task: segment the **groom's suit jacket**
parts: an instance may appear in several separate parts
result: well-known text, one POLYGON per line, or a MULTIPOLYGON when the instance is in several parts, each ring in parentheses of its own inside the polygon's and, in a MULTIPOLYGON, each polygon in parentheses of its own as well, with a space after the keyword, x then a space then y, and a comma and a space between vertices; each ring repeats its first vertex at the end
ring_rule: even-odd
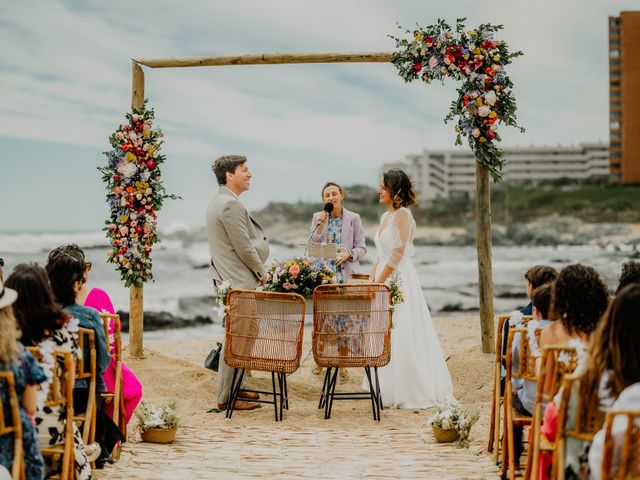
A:
POLYGON ((232 280, 233 288, 246 289, 254 289, 260 284, 260 279, 266 272, 264 262, 268 259, 269 249, 266 236, 261 227, 250 215, 248 211, 235 194, 225 186, 221 186, 219 190, 212 199, 207 209, 206 218, 209 245, 212 264, 210 269, 211 277, 216 281, 232 280))

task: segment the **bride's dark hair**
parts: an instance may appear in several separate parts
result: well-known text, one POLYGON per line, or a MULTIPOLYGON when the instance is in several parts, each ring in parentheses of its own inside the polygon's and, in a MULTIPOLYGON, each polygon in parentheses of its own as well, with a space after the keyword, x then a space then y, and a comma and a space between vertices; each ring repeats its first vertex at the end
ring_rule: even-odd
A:
POLYGON ((383 181, 384 187, 388 189, 393 203, 393 207, 397 209, 403 207, 407 207, 416 203, 416 196, 414 192, 412 183, 409 177, 403 170, 395 168, 387 171, 383 174, 383 181))

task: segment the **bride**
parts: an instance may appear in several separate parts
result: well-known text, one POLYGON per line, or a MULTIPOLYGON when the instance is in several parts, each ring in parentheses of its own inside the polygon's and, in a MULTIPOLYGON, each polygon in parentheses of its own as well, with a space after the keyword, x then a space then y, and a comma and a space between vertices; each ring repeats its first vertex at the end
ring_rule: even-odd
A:
MULTIPOLYGON (((396 408, 427 408, 435 404, 454 399, 452 383, 415 267, 411 260, 414 255, 413 238, 416 224, 408 207, 416 202, 410 178, 401 169, 391 169, 384 173, 379 190, 379 202, 387 206, 387 211, 382 215, 379 227, 374 239, 377 250, 377 257, 373 264, 369 282, 384 283, 390 276, 397 274, 401 282, 401 289, 404 295, 404 302, 395 306, 393 314, 393 328, 391 334, 391 359, 388 365, 379 370, 380 385, 383 403, 396 408)), ((366 376, 362 388, 369 388, 366 376)))

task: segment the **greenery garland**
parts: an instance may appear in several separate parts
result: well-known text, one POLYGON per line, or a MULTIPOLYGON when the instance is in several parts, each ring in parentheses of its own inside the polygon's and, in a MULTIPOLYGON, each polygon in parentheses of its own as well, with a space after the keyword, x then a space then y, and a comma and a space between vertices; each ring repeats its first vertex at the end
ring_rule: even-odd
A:
POLYGON ((513 58, 523 55, 521 51, 510 52, 504 41, 494 39, 494 32, 503 29, 502 25, 481 24, 476 30, 464 31, 464 19, 457 19, 455 33, 444 20, 439 19, 436 24, 412 31, 404 29, 405 33, 412 35, 410 40, 389 36, 396 41, 397 52, 391 60, 406 83, 419 79, 427 83, 437 80, 444 82, 446 77, 464 82, 457 90, 458 98, 452 102, 449 114, 445 117, 445 123, 457 116, 456 145, 462 145, 461 135, 468 137, 468 142, 479 163, 488 169, 494 181, 501 182, 501 171, 504 165, 504 152, 495 145, 501 140, 498 131, 498 122, 524 130, 516 121, 516 102, 512 90, 513 84, 505 71, 505 66, 511 63, 513 58))
POLYGON ((164 155, 160 154, 160 148, 163 143, 163 132, 158 128, 153 129, 154 109, 146 109, 146 100, 143 108, 126 114, 127 122, 123 124, 108 138, 113 149, 105 153, 108 160, 106 166, 98 168, 105 183, 110 214, 103 229, 107 234, 111 247, 108 253, 108 262, 115 264, 126 287, 133 285, 141 287, 143 283, 153 278, 151 254, 152 246, 159 241, 156 231, 157 227, 157 213, 161 208, 165 199, 177 199, 176 195, 167 195, 161 179, 160 165, 165 161, 164 155))

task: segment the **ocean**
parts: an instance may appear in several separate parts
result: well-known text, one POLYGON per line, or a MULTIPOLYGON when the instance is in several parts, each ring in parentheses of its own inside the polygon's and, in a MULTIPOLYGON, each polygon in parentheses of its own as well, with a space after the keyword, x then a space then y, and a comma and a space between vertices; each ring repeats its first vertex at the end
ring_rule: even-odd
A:
MULTIPOLYGON (((179 240, 171 239, 163 241, 154 248, 153 261, 154 280, 144 286, 144 310, 149 311, 165 311, 181 316, 209 315, 216 321, 215 325, 170 331, 145 332, 145 338, 173 338, 201 335, 218 335, 222 333, 217 317, 211 310, 212 285, 207 276, 209 257, 208 244, 186 235, 179 240)), ((638 256, 635 246, 622 244, 605 246, 593 245, 575 246, 493 247, 494 312, 498 313, 510 311, 527 303, 525 271, 535 264, 547 264, 559 269, 567 265, 580 262, 594 267, 601 275, 611 290, 615 290, 622 262, 638 256)), ((443 315, 443 311, 468 312, 476 317, 478 308, 476 251, 474 246, 417 246, 414 259, 422 284, 423 290, 432 314, 443 315)), ((87 259, 93 263, 88 284, 108 291, 117 310, 129 310, 129 290, 124 287, 113 265, 106 262, 108 242, 102 232, 92 233, 0 234, 0 255, 5 261, 5 278, 16 264, 35 261, 44 266, 49 251, 59 245, 74 242, 84 249, 87 259)), ((302 255, 304 249, 272 244, 270 260, 288 258, 302 255)), ((374 255, 374 246, 369 246, 369 251, 360 271, 367 274, 374 255)))

